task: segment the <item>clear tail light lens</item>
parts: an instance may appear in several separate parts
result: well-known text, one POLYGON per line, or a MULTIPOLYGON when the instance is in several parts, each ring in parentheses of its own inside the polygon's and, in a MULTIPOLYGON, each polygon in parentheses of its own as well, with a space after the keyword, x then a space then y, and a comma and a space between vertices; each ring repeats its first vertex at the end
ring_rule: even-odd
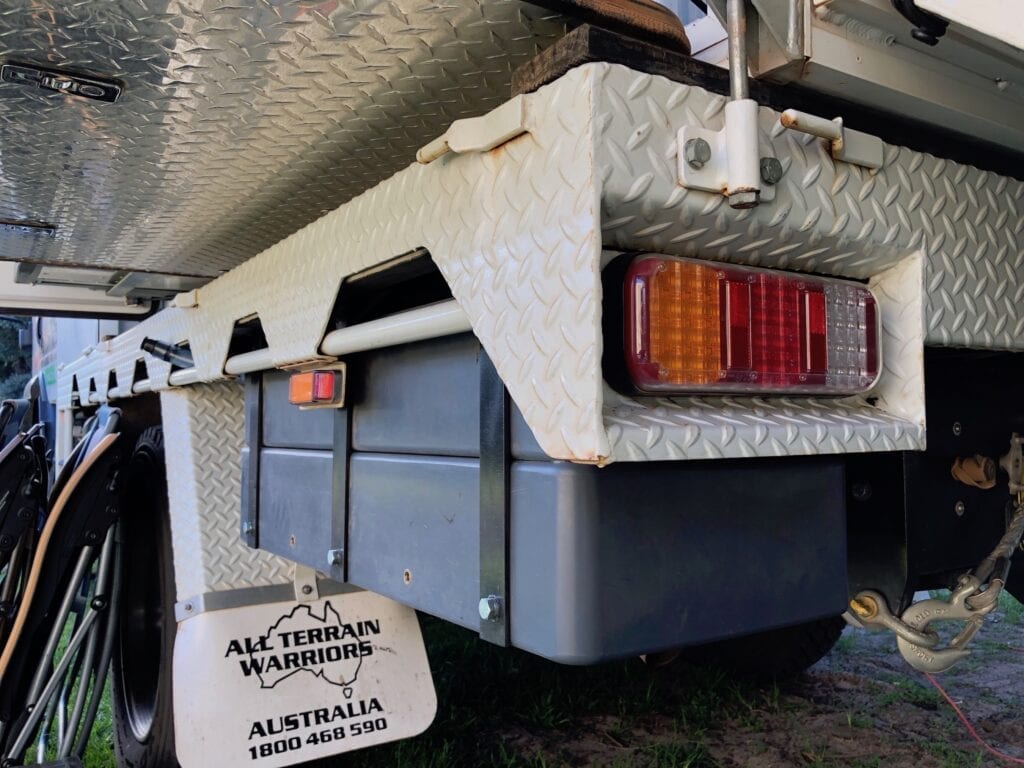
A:
POLYGON ((860 283, 662 256, 641 256, 628 267, 624 290, 626 359, 632 383, 642 393, 725 392, 784 394, 855 394, 873 387, 880 369, 880 331, 876 300, 869 289, 860 283))

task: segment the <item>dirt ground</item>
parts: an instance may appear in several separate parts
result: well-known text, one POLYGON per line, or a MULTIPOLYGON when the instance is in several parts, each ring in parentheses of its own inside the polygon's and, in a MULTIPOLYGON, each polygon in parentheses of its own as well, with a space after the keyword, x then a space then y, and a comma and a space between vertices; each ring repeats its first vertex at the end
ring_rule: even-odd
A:
MULTIPOLYGON (((929 681, 902 662, 891 635, 847 629, 832 653, 797 680, 780 688, 745 692, 731 691, 748 705, 705 731, 697 740, 687 737, 677 718, 657 714, 628 723, 614 716, 596 715, 581 722, 575 737, 564 741, 553 751, 548 744, 537 751, 550 756, 552 764, 603 765, 742 766, 746 768, 771 768, 795 766, 847 766, 899 768, 933 768, 1009 765, 983 751, 929 681)), ((1024 626, 1003 614, 994 618, 977 639, 973 656, 937 678, 984 739, 1002 752, 1024 759, 1024 626)))
MULTIPOLYGON (((518 651, 495 649, 472 633, 426 617, 423 626, 440 705, 434 725, 419 737, 320 764, 326 766, 433 768, 540 768, 594 766, 621 768, 788 768, 795 766, 849 766, 853 768, 948 768, 1010 765, 985 753, 925 677, 908 667, 897 653, 894 639, 887 633, 846 630, 830 655, 797 679, 783 686, 757 686, 708 665, 681 660, 662 668, 634 659, 593 667, 564 667, 518 651)), ((983 737, 999 750, 1024 758, 1024 606, 1008 597, 975 639, 973 655, 938 679, 983 737)))

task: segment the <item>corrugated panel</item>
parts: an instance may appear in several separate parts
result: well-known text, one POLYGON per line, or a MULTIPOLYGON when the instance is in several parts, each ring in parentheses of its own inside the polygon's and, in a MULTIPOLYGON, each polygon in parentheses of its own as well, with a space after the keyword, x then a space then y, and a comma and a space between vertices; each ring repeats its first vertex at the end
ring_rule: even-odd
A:
POLYGON ((0 219, 31 219, 57 225, 55 238, 0 232, 0 258, 84 264, 215 277, 410 164, 418 147, 443 132, 454 119, 483 113, 507 99, 512 70, 565 32, 563 19, 522 1, 494 0, 426 3, 415 0, 255 0, 230 4, 215 0, 24 0, 0 6, 0 59, 114 78, 125 86, 120 100, 111 104, 0 82, 0 219))

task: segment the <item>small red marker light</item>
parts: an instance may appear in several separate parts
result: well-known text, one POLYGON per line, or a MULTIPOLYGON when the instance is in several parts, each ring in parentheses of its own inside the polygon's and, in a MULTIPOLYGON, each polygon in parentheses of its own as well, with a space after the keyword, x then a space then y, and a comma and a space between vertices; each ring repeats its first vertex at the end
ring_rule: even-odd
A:
POLYGON ((289 380, 289 402, 294 405, 305 406, 339 404, 341 399, 343 377, 340 371, 310 371, 301 373, 292 374, 289 380))

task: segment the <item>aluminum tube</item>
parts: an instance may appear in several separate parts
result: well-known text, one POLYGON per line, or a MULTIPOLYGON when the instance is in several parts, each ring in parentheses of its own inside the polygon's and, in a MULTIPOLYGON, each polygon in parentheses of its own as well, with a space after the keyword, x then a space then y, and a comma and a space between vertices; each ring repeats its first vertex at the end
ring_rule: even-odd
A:
POLYGON ((748 72, 745 40, 746 30, 745 0, 727 0, 726 17, 730 82, 730 100, 739 100, 748 98, 749 94, 748 83, 748 72))
POLYGON ((454 299, 333 331, 324 338, 320 349, 323 354, 331 356, 341 356, 346 354, 461 333, 472 330, 468 317, 454 299))

